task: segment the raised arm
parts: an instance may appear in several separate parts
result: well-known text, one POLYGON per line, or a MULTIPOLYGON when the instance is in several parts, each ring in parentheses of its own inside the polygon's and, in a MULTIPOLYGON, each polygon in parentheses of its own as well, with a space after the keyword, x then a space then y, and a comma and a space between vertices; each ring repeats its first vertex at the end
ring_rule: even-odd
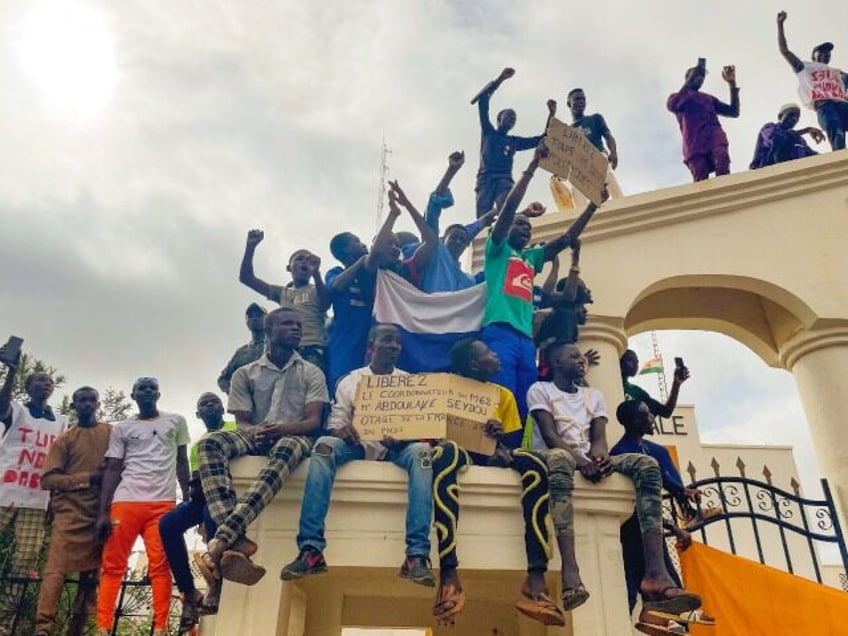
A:
POLYGON ((427 266, 438 244, 439 238, 435 231, 426 222, 424 218, 413 205, 399 185, 396 180, 389 184, 391 189, 395 194, 398 203, 406 209, 412 218, 422 238, 422 242, 416 250, 413 256, 413 261, 416 271, 421 272, 427 266))
MULTIPOLYGON (((572 303, 576 300, 580 279, 579 259, 581 248, 581 243, 579 239, 574 239, 572 242, 571 264, 563 291, 559 292, 554 291, 552 294, 552 303, 561 303, 563 302, 572 303)), ((554 258, 552 262, 556 265, 559 263, 559 258, 554 258)))
POLYGON ((723 79, 728 83, 730 90, 730 103, 726 104, 717 99, 715 101, 715 108, 718 115, 735 118, 739 116, 740 110, 739 88, 736 84, 736 79, 735 66, 731 65, 723 67, 722 75, 723 79))
POLYGON ((452 194, 449 189, 449 185, 456 174, 464 164, 465 158, 463 151, 454 151, 449 155, 448 162, 448 166, 444 174, 434 190, 429 197, 427 207, 425 211, 425 219, 427 223, 438 236, 439 233, 439 225, 441 212, 447 208, 453 206, 454 202, 452 194))
POLYGON ((321 273, 321 259, 319 256, 312 254, 309 260, 311 271, 311 276, 313 280, 320 305, 322 311, 329 309, 331 305, 331 301, 329 293, 324 283, 321 273))
POLYGON ((529 164, 508 195, 499 211, 491 236, 494 243, 501 243, 506 237, 513 222, 517 210, 525 194, 531 180, 542 158, 547 157, 548 151, 543 139, 539 144, 529 164))
POLYGON ((243 257, 240 268, 239 277, 239 281, 258 293, 267 298, 270 291, 270 285, 263 280, 255 276, 253 265, 253 259, 255 251, 258 245, 264 239, 264 234, 263 230, 253 229, 248 232, 243 257))
POLYGON ((0 422, 4 423, 3 436, 11 424, 11 401, 14 384, 21 357, 20 352, 12 363, 6 362, 7 371, 3 385, 0 389, 0 422))
POLYGON ((366 257, 364 264, 365 268, 372 272, 380 265, 379 260, 379 250, 375 248, 391 239, 394 229, 395 222, 401 214, 400 208, 398 207, 397 196, 391 188, 388 193, 389 205, 389 210, 385 220, 373 242, 373 248, 366 257))
POLYGON ((515 73, 514 69, 506 67, 496 79, 488 83, 471 101, 472 105, 477 103, 478 107, 478 111, 481 127, 485 131, 490 131, 494 129, 489 118, 489 101, 492 95, 506 79, 511 78, 515 73))
POLYGON ((553 294, 554 293, 559 274, 559 259, 553 259, 551 269, 542 286, 542 289, 549 294, 553 294))
POLYGON ((777 15, 778 45, 780 53, 796 73, 802 71, 804 67, 804 63, 793 53, 789 50, 784 28, 784 24, 788 16, 786 11, 780 11, 777 15))

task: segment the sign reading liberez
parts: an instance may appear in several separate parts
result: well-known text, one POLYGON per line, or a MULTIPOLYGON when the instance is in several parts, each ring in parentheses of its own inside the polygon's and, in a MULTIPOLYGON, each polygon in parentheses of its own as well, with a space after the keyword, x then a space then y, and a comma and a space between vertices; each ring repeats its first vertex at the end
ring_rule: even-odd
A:
POLYGON ((389 437, 399 440, 438 439, 451 439, 470 451, 492 455, 496 443, 484 433, 485 424, 493 415, 498 404, 499 392, 495 386, 445 373, 430 374, 384 375, 363 376, 358 385, 353 422, 362 440, 380 440, 389 437))

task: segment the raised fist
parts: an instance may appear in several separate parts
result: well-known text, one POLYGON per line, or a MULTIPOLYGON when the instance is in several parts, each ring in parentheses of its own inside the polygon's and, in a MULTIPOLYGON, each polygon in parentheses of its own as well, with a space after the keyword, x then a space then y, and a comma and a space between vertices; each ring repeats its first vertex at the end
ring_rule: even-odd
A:
POLYGON ((264 238, 264 231, 257 229, 250 229, 247 235, 247 247, 254 247, 258 245, 264 238))

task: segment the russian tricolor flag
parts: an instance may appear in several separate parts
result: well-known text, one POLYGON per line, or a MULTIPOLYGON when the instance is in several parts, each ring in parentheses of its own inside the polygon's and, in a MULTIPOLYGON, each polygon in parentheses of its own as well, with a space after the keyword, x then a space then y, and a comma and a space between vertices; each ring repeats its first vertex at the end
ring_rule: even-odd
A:
POLYGON ((377 277, 376 295, 374 313, 377 322, 395 324, 401 329, 403 348, 397 367, 410 372, 433 372, 448 371, 450 366, 450 349, 457 341, 478 335, 481 328, 486 299, 486 282, 459 291, 428 293, 423 292, 393 272, 380 270, 377 277))

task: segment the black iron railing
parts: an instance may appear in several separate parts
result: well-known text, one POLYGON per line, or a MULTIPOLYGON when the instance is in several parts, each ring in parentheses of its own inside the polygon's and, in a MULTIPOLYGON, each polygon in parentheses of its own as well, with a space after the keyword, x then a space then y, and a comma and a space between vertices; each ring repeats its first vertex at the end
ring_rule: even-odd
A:
MULTIPOLYGON (((848 554, 844 536, 829 485, 825 479, 821 479, 823 498, 815 499, 801 496, 799 483, 793 478, 790 483, 791 492, 773 485, 771 472, 766 465, 762 472, 764 481, 747 477, 745 464, 740 457, 736 463, 739 476, 721 475, 719 462, 714 458, 711 464, 715 476, 697 480, 696 470, 691 462, 687 468, 693 485, 702 492, 701 500, 696 504, 697 516, 692 519, 684 519, 682 523, 706 545, 726 542, 731 553, 757 559, 760 563, 783 569, 790 573, 803 572, 805 563, 809 563, 815 580, 822 583, 820 547, 834 546, 840 557, 844 570, 848 573, 848 554), (777 561, 770 555, 774 552, 765 548, 774 542, 764 541, 766 528, 776 529, 782 556, 777 561), (739 543, 752 538, 755 554, 741 553, 739 543), (798 541, 790 541, 793 536, 800 537, 804 549, 799 549, 798 541)), ((680 516, 677 506, 673 505, 670 496, 666 495, 666 509, 677 522, 680 516)))

